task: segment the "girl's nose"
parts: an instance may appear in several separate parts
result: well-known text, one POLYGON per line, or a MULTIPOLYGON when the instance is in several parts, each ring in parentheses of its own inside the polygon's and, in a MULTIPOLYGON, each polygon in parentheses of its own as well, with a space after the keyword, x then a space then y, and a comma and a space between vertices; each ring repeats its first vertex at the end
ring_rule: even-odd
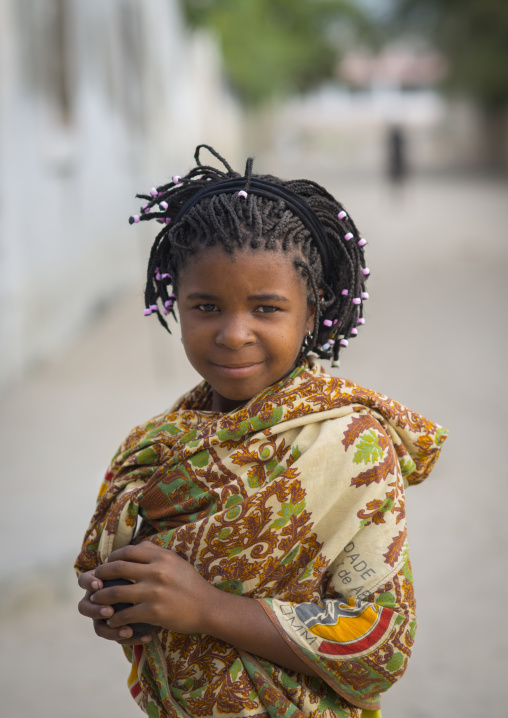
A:
POLYGON ((254 342, 255 338, 246 319, 239 316, 233 316, 225 319, 216 337, 216 342, 221 345, 233 350, 239 349, 246 345, 254 342))

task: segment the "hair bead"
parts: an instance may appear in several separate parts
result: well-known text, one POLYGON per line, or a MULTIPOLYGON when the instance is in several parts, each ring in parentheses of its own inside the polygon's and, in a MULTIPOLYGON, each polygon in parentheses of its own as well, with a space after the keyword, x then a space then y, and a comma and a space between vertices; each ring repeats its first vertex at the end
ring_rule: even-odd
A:
POLYGON ((167 210, 169 205, 168 204, 166 201, 161 201, 159 204, 160 208, 164 211, 166 211, 167 210))
POLYGON ((164 306, 167 307, 172 307, 173 305, 173 301, 171 300, 167 300, 164 302, 164 306))
POLYGON ((322 350, 327 351, 330 349, 330 344, 331 343, 327 342, 326 343, 322 345, 322 350))
POLYGON ((344 236, 344 238, 346 241, 350 241, 354 236, 353 233, 349 232, 344 236))
POLYGON ((149 203, 144 203, 146 204, 142 205, 141 210, 146 213, 146 212, 150 212, 150 210, 149 203))
POLYGON ((349 290, 347 289, 343 289, 341 292, 342 296, 348 296, 349 292, 349 290))
POLYGON ((341 210, 337 215, 339 220, 341 220, 346 219, 348 215, 347 214, 344 210, 341 210))
POLYGON ((370 296, 368 292, 365 291, 361 293, 361 296, 362 300, 366 300, 369 299, 369 295, 370 296))
POLYGON ((360 297, 355 297, 352 299, 352 303, 356 305, 360 305, 362 300, 361 299, 360 297))
POLYGON ((360 238, 357 244, 358 244, 359 247, 362 247, 366 245, 367 243, 367 242, 364 238, 360 238))
POLYGON ((157 188, 153 187, 150 190, 150 194, 154 197, 156 197, 158 194, 157 188))
POLYGON ((129 218, 129 223, 131 224, 135 223, 139 223, 140 219, 139 215, 134 215, 129 218))
POLYGON ((370 275, 370 269, 366 267, 365 268, 361 268, 363 269, 361 270, 363 275, 366 276, 370 275))
POLYGON ((344 347, 347 347, 349 343, 347 339, 343 338, 341 339, 340 340, 340 345, 344 347))
POLYGON ((151 306, 150 304, 150 309, 155 312, 158 311, 158 305, 156 304, 152 304, 151 306))
POLYGON ((333 326, 333 321, 329 319, 324 319, 323 321, 323 325, 329 327, 333 326))
POLYGON ((176 184, 180 183, 181 181, 181 177, 177 175, 175 175, 172 179, 173 183, 176 184))
POLYGON ((143 314, 145 315, 143 316, 148 316, 152 314, 152 310, 149 308, 145 308, 143 314))
POLYGON ((363 317, 359 317, 357 320, 357 324, 360 325, 364 325, 365 323, 365 319, 363 317))
POLYGON ((247 192, 244 190, 242 190, 238 192, 238 197, 240 197, 247 198, 248 196, 247 192))
POLYGON ((169 278, 167 279, 171 279, 171 275, 167 273, 163 273, 162 275, 162 279, 169 278))
POLYGON ((358 332, 358 331, 354 326, 350 331, 350 336, 357 336, 358 332))

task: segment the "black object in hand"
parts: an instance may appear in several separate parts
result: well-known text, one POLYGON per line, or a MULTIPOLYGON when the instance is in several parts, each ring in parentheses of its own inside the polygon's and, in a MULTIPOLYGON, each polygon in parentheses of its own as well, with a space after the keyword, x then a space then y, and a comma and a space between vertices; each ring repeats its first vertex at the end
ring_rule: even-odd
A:
MULTIPOLYGON (((129 624, 133 631, 132 638, 137 639, 144 635, 156 632, 159 628, 147 623, 137 622, 135 623, 129 624)), ((127 579, 119 578, 117 579, 103 580, 103 587, 106 588, 117 586, 129 585, 133 583, 127 579)), ((122 610, 133 606, 135 604, 129 603, 114 603, 113 608, 115 613, 122 610)))

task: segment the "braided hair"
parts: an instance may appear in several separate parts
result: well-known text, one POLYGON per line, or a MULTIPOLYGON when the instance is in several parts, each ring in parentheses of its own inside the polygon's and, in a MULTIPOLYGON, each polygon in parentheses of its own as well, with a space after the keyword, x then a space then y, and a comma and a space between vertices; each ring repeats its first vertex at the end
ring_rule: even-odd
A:
POLYGON ((253 158, 248 158, 244 177, 233 170, 225 159, 208 145, 199 145, 194 154, 196 166, 183 177, 176 176, 167 184, 151 189, 149 193, 135 195, 145 201, 139 214, 129 218, 130 223, 153 220, 163 225, 152 246, 148 263, 145 296, 145 314, 156 313, 161 324, 171 333, 165 317, 171 313, 176 320, 175 307, 179 279, 190 255, 206 247, 222 247, 228 254, 246 248, 292 253, 294 265, 308 286, 308 301, 316 307, 312 336, 305 341, 299 359, 312 350, 321 358, 332 359, 332 365, 338 366, 339 352, 357 332, 357 325, 364 323, 362 302, 369 297, 364 284, 370 272, 365 266, 363 247, 366 243, 342 205, 319 184, 305 179, 284 181, 271 175, 253 175, 252 170, 253 158), (325 248, 316 241, 316 234, 288 205, 276 190, 284 196, 287 192, 308 208, 313 222, 317 216, 320 235, 324 238, 325 248), (222 170, 201 163, 200 153, 204 147, 224 165, 222 170), (220 190, 226 180, 239 180, 243 189, 239 192, 220 190), (259 194, 250 190, 251 184, 268 188, 268 192, 259 194), (199 191, 200 195, 193 203, 193 198, 199 191))

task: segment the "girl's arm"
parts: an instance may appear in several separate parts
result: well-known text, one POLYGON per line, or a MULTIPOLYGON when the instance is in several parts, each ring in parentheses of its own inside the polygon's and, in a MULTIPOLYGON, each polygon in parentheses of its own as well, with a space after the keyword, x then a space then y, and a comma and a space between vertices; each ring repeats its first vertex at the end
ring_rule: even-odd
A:
POLYGON ((225 592, 208 583, 191 565, 172 551, 161 548, 148 541, 136 546, 128 546, 112 553, 107 563, 80 576, 79 583, 87 592, 79 607, 81 613, 93 619, 96 633, 103 638, 129 644, 148 642, 148 636, 136 641, 131 640, 132 630, 127 624, 138 622, 150 623, 180 633, 202 633, 213 636, 239 649, 268 660, 290 670, 309 676, 318 675, 288 644, 257 600, 225 592), (102 589, 102 580, 124 577, 136 582, 130 585, 102 589), (114 613, 112 603, 134 603, 133 607, 114 613))

